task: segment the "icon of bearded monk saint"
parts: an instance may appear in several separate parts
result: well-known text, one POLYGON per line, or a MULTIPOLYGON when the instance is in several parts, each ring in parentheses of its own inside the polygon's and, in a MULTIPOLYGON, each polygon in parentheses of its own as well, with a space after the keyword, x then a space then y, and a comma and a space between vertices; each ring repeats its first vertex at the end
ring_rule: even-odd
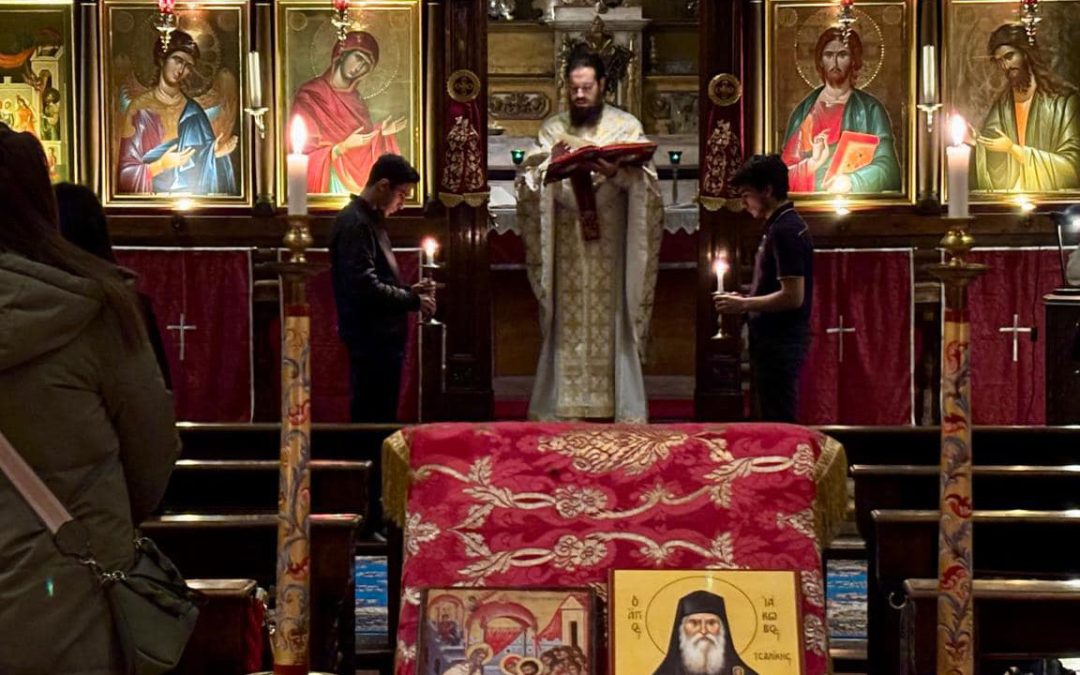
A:
POLYGON ((759 675, 742 661, 735 649, 723 597, 707 591, 695 591, 682 597, 679 602, 674 620, 667 654, 653 675, 759 675))
POLYGON ((308 155, 308 192, 314 194, 358 194, 363 190, 373 164, 383 154, 400 154, 396 134, 406 129, 407 123, 404 117, 391 117, 374 124, 366 103, 357 90, 363 78, 375 69, 379 61, 379 45, 374 36, 366 31, 352 31, 333 48, 330 65, 324 73, 300 86, 293 100, 292 115, 299 115, 304 121, 308 134, 304 153, 308 155))

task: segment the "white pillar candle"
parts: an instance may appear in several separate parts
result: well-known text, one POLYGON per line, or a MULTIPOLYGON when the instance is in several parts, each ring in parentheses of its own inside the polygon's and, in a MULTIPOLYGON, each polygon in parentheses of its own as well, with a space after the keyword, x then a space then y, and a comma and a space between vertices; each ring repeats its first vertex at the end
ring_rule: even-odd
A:
POLYGON ((248 104, 250 108, 256 109, 262 107, 261 71, 260 66, 260 56, 258 51, 253 51, 248 53, 247 66, 248 64, 248 104))
POLYGON ((948 218, 965 218, 969 216, 968 199, 968 182, 971 148, 964 142, 967 132, 967 123, 960 115, 954 115, 950 120, 950 133, 952 140, 952 144, 946 148, 947 156, 948 184, 948 218))
POLYGON ((438 246, 437 242, 432 238, 427 238, 422 242, 422 246, 424 253, 424 264, 429 265, 433 265, 434 263, 435 252, 438 246))
POLYGON ((290 126, 290 134, 292 151, 287 157, 287 203, 289 215, 305 215, 307 211, 307 190, 308 156, 302 152, 306 143, 307 131, 302 118, 295 115, 290 126))
POLYGON ((932 45, 924 45, 922 48, 921 81, 922 102, 928 104, 935 103, 937 98, 936 65, 936 60, 935 47, 932 45))
POLYGON ((714 263, 714 269, 717 279, 717 293, 722 293, 724 290, 724 277, 728 269, 728 264, 725 257, 719 257, 714 263))

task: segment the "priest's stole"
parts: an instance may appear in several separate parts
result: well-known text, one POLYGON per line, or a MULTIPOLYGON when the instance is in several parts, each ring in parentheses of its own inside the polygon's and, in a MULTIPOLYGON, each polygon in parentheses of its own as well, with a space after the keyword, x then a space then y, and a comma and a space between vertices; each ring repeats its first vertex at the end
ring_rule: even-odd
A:
POLYGON ((251 291, 252 283, 250 248, 117 248, 115 252, 119 264, 138 273, 137 289, 150 297, 164 345, 173 386, 177 420, 193 422, 244 423, 252 420, 253 398, 251 291))
MULTIPOLYGON (((746 569, 798 571, 800 584, 804 674, 824 675, 828 669, 821 551, 843 520, 847 468, 843 450, 835 441, 815 431, 790 425, 760 424, 621 425, 566 423, 484 423, 410 426, 384 442, 384 502, 388 515, 404 527, 403 593, 398 627, 396 675, 417 675, 418 639, 428 624, 419 607, 422 589, 447 586, 492 587, 592 586, 604 593, 611 569, 746 569)), ((592 672, 609 672, 601 661, 592 672)))
MULTIPOLYGON (((338 334, 336 305, 333 293, 329 255, 326 250, 313 250, 306 255, 309 261, 326 265, 326 269, 311 278, 308 289, 308 299, 311 307, 312 327, 311 331, 312 349, 311 363, 312 383, 312 418, 315 423, 350 422, 350 386, 348 353, 338 334)), ((417 313, 411 313, 408 318, 409 328, 399 396, 398 419, 405 422, 418 420, 418 394, 419 372, 417 340, 417 313)), ((419 282, 420 249, 394 249, 403 283, 410 285, 419 282)), ((279 338, 274 343, 275 353, 280 356, 279 338)), ((281 256, 288 256, 287 251, 282 251, 281 256)))
POLYGON ((1042 297, 1062 285, 1059 254, 1057 248, 1015 248, 1011 249, 975 249, 969 256, 970 261, 988 265, 991 269, 969 286, 968 302, 971 325, 971 360, 972 416, 974 424, 995 425, 1045 425, 1045 314, 1042 297))
POLYGON ((913 423, 914 398, 913 353, 913 254, 912 249, 816 250, 814 260, 814 294, 811 321, 811 343, 800 381, 799 421, 804 424, 901 425, 913 423))

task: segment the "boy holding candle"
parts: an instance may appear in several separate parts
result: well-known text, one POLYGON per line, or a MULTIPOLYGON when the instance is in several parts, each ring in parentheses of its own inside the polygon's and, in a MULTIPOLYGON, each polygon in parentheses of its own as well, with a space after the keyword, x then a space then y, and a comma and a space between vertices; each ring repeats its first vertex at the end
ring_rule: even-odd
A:
POLYGON ((809 323, 813 285, 813 243, 807 226, 788 199, 788 170, 781 158, 774 154, 752 156, 730 180, 731 188, 739 194, 748 212, 754 217, 765 221, 765 231, 756 255, 753 280, 750 295, 745 297, 735 293, 715 293, 714 298, 717 312, 749 314, 749 348, 756 417, 766 421, 796 422, 799 373, 804 362, 809 342, 809 323))
POLYGON ((420 179, 416 170, 401 156, 388 154, 380 157, 372 167, 366 187, 338 214, 330 236, 330 251, 333 287, 337 309, 339 334, 348 349, 350 359, 351 417, 352 422, 393 422, 396 418, 399 385, 407 332, 407 313, 419 310, 428 316, 436 311, 434 284, 429 280, 407 287, 402 284, 384 218, 399 210, 420 179))

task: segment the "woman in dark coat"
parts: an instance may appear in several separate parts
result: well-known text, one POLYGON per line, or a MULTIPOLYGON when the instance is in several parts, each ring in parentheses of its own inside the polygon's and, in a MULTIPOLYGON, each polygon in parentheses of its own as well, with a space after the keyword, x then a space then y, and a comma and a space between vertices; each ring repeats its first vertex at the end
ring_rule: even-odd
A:
MULTIPOLYGON (((162 496, 180 448, 170 399, 147 339, 138 302, 119 269, 67 243, 58 233, 57 211, 42 145, 29 133, 15 133, 0 123, 0 429, 63 504, 87 528, 96 558, 108 569, 127 569, 133 558, 134 526, 151 513, 162 496)), ((97 580, 88 568, 58 551, 51 535, 5 477, 0 476, 0 673, 7 675, 118 675, 121 671, 110 611, 97 580)))
MULTIPOLYGON (((85 186, 69 183, 62 183, 54 186, 58 209, 60 233, 67 240, 86 251, 113 264, 117 264, 108 230, 106 215, 95 193, 85 186)), ((144 318, 147 335, 160 369, 166 388, 172 390, 169 367, 156 317, 153 310, 151 298, 142 292, 136 292, 144 318)), ((134 282, 134 273, 130 277, 134 282)))

